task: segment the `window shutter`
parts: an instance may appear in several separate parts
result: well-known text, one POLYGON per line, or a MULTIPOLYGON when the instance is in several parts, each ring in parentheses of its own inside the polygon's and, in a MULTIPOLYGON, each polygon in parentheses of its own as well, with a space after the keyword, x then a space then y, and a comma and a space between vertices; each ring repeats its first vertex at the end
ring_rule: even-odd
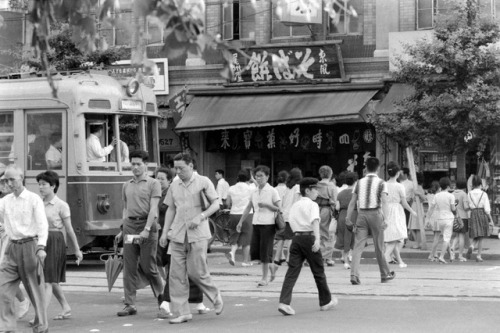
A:
POLYGON ((233 26, 234 15, 233 10, 233 5, 232 1, 228 1, 228 2, 225 7, 223 6, 222 16, 223 24, 223 39, 226 40, 231 40, 234 38, 233 33, 234 35, 233 26))

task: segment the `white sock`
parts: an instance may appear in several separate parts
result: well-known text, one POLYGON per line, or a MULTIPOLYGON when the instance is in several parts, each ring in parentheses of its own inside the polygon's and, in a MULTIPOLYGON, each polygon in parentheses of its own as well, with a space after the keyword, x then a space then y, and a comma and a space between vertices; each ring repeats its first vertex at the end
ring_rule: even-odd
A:
POLYGON ((164 309, 166 312, 170 312, 169 302, 163 301, 160 306, 160 308, 164 309))

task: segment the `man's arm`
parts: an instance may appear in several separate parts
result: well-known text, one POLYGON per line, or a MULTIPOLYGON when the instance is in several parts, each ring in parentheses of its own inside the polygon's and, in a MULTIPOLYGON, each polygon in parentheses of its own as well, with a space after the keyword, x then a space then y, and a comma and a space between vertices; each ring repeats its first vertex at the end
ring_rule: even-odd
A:
POLYGON ((350 226, 354 224, 353 223, 351 220, 352 213, 354 212, 355 207, 357 200, 357 193, 353 193, 350 203, 349 202, 346 218, 346 225, 350 226))
POLYGON ((44 259, 45 261, 46 253, 45 249, 46 245, 48 236, 48 223, 42 199, 38 197, 34 204, 34 216, 36 225, 38 229, 37 231, 38 239, 36 254, 43 264, 44 259))
POLYGON ((106 157, 114 149, 113 145, 109 145, 103 148, 100 143, 98 139, 92 139, 89 141, 90 147, 94 155, 100 157, 106 157))
POLYGON ((386 192, 382 192, 381 195, 381 205, 383 217, 384 220, 383 225, 385 225, 385 220, 388 215, 389 210, 388 203, 388 193, 386 192))
POLYGON ((313 246, 312 251, 315 252, 319 251, 320 247, 320 220, 318 219, 314 219, 311 224, 313 228, 313 232, 315 237, 315 240, 313 246))
POLYGON ((167 243, 167 236, 175 217, 176 213, 176 209, 174 205, 169 205, 166 213, 165 216, 164 226, 162 232, 159 242, 161 247, 166 247, 167 243))
POLYGON ((145 228, 144 228, 142 232, 141 230, 140 237, 144 243, 149 237, 150 232, 149 230, 156 221, 158 216, 158 206, 160 198, 158 197, 152 197, 150 201, 150 208, 145 228))

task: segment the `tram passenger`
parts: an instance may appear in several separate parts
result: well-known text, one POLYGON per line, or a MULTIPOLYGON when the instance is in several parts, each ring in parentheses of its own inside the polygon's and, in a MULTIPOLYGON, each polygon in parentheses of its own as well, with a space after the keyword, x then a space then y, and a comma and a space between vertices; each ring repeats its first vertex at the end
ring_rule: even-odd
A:
POLYGON ((106 156, 110 154, 117 142, 116 138, 113 138, 111 144, 103 148, 101 145, 100 140, 104 132, 103 125, 90 125, 90 134, 86 141, 87 157, 88 162, 106 162, 106 156))
POLYGON ((112 162, 116 162, 117 160, 117 153, 118 149, 120 150, 121 162, 125 163, 129 163, 130 162, 129 155, 129 150, 128 146, 124 141, 120 140, 118 141, 117 142, 117 148, 110 156, 110 161, 112 162))
POLYGON ((59 131, 51 135, 49 141, 50 139, 50 145, 49 149, 45 152, 45 158, 47 165, 48 170, 60 170, 62 167, 62 135, 59 131))

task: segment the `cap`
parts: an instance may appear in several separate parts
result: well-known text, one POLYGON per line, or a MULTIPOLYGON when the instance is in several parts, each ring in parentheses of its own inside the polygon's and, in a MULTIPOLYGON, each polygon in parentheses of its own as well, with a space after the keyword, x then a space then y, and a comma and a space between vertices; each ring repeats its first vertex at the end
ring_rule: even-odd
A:
POLYGON ((316 178, 310 177, 305 177, 299 183, 301 188, 306 188, 317 187, 318 181, 316 178))

